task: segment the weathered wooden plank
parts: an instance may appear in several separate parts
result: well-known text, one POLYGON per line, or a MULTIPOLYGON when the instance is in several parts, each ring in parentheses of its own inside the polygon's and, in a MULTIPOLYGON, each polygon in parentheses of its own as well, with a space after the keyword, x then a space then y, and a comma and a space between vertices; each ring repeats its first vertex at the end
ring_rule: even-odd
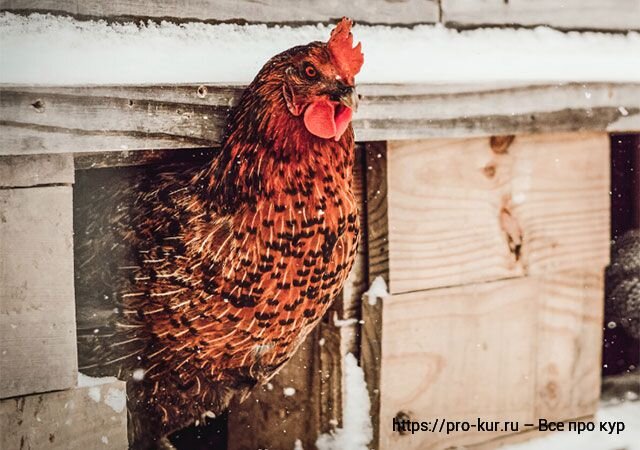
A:
POLYGON ((597 406, 599 391, 602 303, 602 276, 591 271, 567 271, 548 276, 529 277, 394 295, 384 302, 381 380, 381 449, 441 449, 489 442, 494 444, 511 430, 482 431, 472 428, 465 432, 426 432, 404 435, 392 431, 392 419, 397 416, 434 424, 435 420, 464 421, 476 424, 478 419, 520 422, 519 431, 525 431, 524 423, 536 423, 539 417, 557 420, 568 420, 593 414, 597 406))
MULTIPOLYGON (((365 243, 367 254, 367 275, 368 283, 380 276, 388 282, 389 278, 388 239, 387 171, 387 142, 376 142, 366 144, 364 176, 366 185, 366 237, 365 243)), ((370 398, 370 407, 373 432, 373 438, 369 448, 379 449, 380 430, 381 426, 380 415, 380 381, 382 332, 382 305, 381 301, 371 302, 366 297, 361 300, 362 321, 360 347, 360 357, 370 398)))
POLYGON ((541 274, 569 267, 581 267, 587 264, 605 265, 608 261, 609 145, 606 134, 551 134, 519 136, 512 140, 477 138, 462 140, 395 141, 389 144, 388 188, 389 192, 389 272, 390 292, 397 293, 521 276, 526 273, 541 274))
MULTIPOLYGON (((313 448, 321 427, 320 392, 321 388, 316 375, 321 369, 318 356, 320 347, 320 329, 316 329, 304 342, 293 357, 267 385, 259 387, 253 393, 243 404, 231 407, 229 412, 228 433, 229 437, 227 450, 241 450, 251 448, 259 448, 294 449, 296 440, 300 440, 304 448, 313 448)), ((340 347, 331 348, 338 353, 340 347)))
POLYGON ((72 155, 60 154, 45 155, 5 156, 0 156, 0 188, 13 187, 30 187, 51 184, 72 184, 74 181, 74 161, 72 155))
POLYGON ((128 447, 127 436, 127 420, 125 386, 123 382, 117 381, 89 387, 76 388, 67 390, 7 399, 0 401, 0 449, 49 449, 72 450, 103 449, 124 449, 128 447))
POLYGON ((366 156, 367 146, 358 144, 356 148, 356 159, 354 167, 354 174, 353 189, 359 209, 360 229, 360 241, 352 270, 344 285, 342 295, 342 306, 339 317, 345 321, 340 328, 341 349, 340 353, 343 357, 350 352, 358 357, 360 350, 360 344, 359 340, 360 326, 359 320, 362 318, 361 303, 363 293, 368 289, 367 246, 367 222, 366 215, 367 205, 365 177, 366 167, 366 156))
POLYGON ((346 15, 359 22, 394 24, 433 23, 438 22, 438 2, 434 0, 404 0, 400 2, 391 0, 357 0, 349 2, 325 1, 270 0, 258 2, 247 0, 190 0, 177 3, 157 0, 108 2, 96 0, 83 1, 73 0, 1 0, 0 9, 25 13, 35 11, 43 11, 72 14, 77 16, 107 18, 154 18, 159 19, 172 18, 184 20, 304 23, 329 22, 346 15))
MULTIPOLYGON (((211 147, 219 143, 229 107, 236 103, 242 91, 241 86, 195 85, 68 87, 30 87, 0 86, 0 154, 56 153, 211 147)), ((595 130, 604 131, 640 131, 640 83, 573 83, 557 84, 515 83, 489 83, 480 85, 363 85, 358 88, 361 96, 361 105, 354 121, 358 141, 368 141, 438 137, 460 137, 543 132, 595 130)))
POLYGON ((75 385, 77 372, 72 237, 72 190, 70 186, 53 186, 22 189, 0 189, 0 368, 0 398, 68 388, 75 385))
POLYGON ((522 25, 526 26, 547 25, 558 28, 566 29, 613 30, 624 31, 631 29, 640 29, 640 2, 636 0, 564 0, 561 4, 552 0, 538 0, 534 1, 520 0, 507 1, 503 0, 441 0, 442 10, 442 21, 449 26, 458 27, 476 27, 490 25, 522 25))

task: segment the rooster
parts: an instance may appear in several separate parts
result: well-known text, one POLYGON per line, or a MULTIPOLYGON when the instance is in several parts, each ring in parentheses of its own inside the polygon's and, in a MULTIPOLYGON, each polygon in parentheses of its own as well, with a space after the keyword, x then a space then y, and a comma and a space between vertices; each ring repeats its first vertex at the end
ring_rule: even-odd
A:
POLYGON ((328 43, 316 42, 286 50, 268 61, 245 91, 236 107, 230 114, 221 149, 213 158, 201 164, 174 165, 134 179, 125 190, 91 192, 84 204, 91 206, 91 212, 81 208, 76 214, 76 282, 80 370, 92 376, 116 375, 127 382, 130 442, 133 448, 143 449, 166 445, 168 435, 205 417, 222 413, 233 398, 244 399, 254 387, 267 382, 289 359, 339 294, 354 260, 359 234, 357 207, 351 184, 354 159, 354 136, 350 122, 357 103, 354 80, 364 61, 360 44, 354 47, 350 20, 343 18, 331 33, 328 43))

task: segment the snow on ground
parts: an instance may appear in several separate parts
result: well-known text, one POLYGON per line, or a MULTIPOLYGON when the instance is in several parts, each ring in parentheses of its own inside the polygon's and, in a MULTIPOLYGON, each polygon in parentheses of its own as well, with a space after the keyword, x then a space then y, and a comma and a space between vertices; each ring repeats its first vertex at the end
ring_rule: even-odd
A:
POLYGON ((505 450, 567 450, 571 449, 590 450, 640 450, 640 402, 625 402, 615 405, 603 405, 598 411, 596 419, 596 431, 578 433, 571 431, 566 431, 551 433, 547 436, 535 439, 519 444, 501 447, 505 450), (622 421, 626 429, 619 434, 609 434, 605 432, 600 432, 597 423, 604 422, 622 421))
MULTIPOLYGON (((248 82, 271 56, 292 46, 328 38, 330 28, 326 26, 276 27, 249 25, 187 23, 109 24, 103 21, 77 21, 71 18, 35 14, 25 17, 3 12, 0 16, 0 83, 63 84, 217 82, 248 82)), ((457 31, 438 26, 418 26, 411 28, 393 28, 381 26, 356 26, 354 34, 363 44, 365 63, 358 82, 458 82, 515 80, 564 81, 640 81, 640 34, 564 33, 543 27, 534 29, 485 29, 457 31)))
POLYGON ((336 429, 334 433, 321 435, 316 442, 317 450, 368 450, 368 444, 372 437, 372 428, 370 414, 370 401, 363 370, 359 367, 355 357, 349 353, 344 357, 343 390, 343 427, 336 429))

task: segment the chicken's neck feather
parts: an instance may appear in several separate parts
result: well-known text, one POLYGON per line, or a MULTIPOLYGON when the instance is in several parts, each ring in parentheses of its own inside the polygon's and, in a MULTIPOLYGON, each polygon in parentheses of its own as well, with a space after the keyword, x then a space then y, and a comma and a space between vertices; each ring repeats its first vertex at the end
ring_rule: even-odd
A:
POLYGON ((226 134, 221 150, 208 169, 199 176, 205 187, 206 194, 220 212, 230 213, 245 204, 254 204, 262 200, 268 200, 279 193, 288 190, 308 191, 328 178, 333 179, 338 189, 351 189, 351 183, 354 155, 354 139, 351 124, 340 140, 318 138, 307 131, 300 117, 293 116, 287 109, 282 93, 282 81, 276 77, 266 80, 255 80, 244 93, 239 104, 230 116, 226 134))

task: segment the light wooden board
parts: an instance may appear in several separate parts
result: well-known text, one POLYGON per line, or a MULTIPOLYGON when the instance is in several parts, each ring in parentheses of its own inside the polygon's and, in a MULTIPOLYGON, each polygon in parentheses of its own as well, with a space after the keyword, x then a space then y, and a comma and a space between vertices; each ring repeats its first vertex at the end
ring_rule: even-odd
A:
POLYGON ((535 416, 552 420, 564 420, 593 414, 597 408, 600 398, 602 337, 603 333, 603 302, 604 294, 603 270, 584 271, 570 270, 555 274, 549 273, 539 287, 537 319, 536 388, 536 405, 535 416))
POLYGON ((0 400, 0 448, 8 450, 13 449, 48 449, 71 450, 107 449, 121 450, 128 447, 127 436, 127 418, 125 394, 125 384, 119 381, 94 386, 9 399, 0 400))
POLYGON ((544 25, 565 29, 614 30, 623 31, 630 29, 640 29, 640 0, 564 0, 560 2, 552 0, 441 0, 442 10, 442 21, 450 26, 475 27, 490 25, 523 25, 527 26, 544 25))
POLYGON ((344 16, 366 23, 402 24, 423 23, 433 23, 438 21, 438 4, 436 0, 404 0, 399 2, 391 0, 356 0, 348 2, 340 2, 336 0, 321 1, 305 0, 269 0, 258 2, 247 0, 190 0, 179 2, 169 2, 157 0, 108 2, 96 0, 1 0, 0 9, 26 13, 33 11, 48 11, 83 16, 117 19, 122 18, 145 18, 190 20, 304 23, 329 22, 344 16))
POLYGON ((72 236, 72 190, 70 186, 0 189, 0 398, 68 388, 75 385, 77 371, 72 236))
MULTIPOLYGON (((203 148, 219 144, 229 107, 237 103, 243 87, 206 84, 200 85, 65 87, 32 87, 0 86, 0 154, 18 154, 114 151, 152 149, 203 148)), ((459 137, 583 130, 620 131, 640 130, 640 83, 569 83, 561 84, 519 83, 487 83, 480 85, 360 85, 357 90, 362 97, 354 122, 357 141, 369 141, 439 137, 459 137)))
POLYGON ((72 155, 60 154, 45 155, 5 156, 0 156, 0 188, 13 187, 28 187, 52 184, 72 184, 74 181, 74 161, 72 155))
POLYGON ((534 274, 544 274, 570 267, 602 267, 608 262, 609 244, 609 144, 607 134, 553 134, 517 136, 509 146, 507 141, 500 147, 498 138, 485 138, 409 141, 389 142, 388 159, 389 275, 391 292, 398 293, 534 274))
POLYGON ((447 434, 438 431, 401 435, 392 431, 392 418, 401 413, 416 421, 450 420, 477 423, 477 419, 518 421, 521 432, 525 423, 536 423, 539 417, 568 420, 593 414, 597 405, 599 368, 601 344, 602 278, 596 271, 586 272, 567 271, 550 277, 528 277, 406 294, 394 295, 384 303, 381 378, 381 449, 440 449, 497 440, 504 432, 482 432, 475 430, 447 434))

